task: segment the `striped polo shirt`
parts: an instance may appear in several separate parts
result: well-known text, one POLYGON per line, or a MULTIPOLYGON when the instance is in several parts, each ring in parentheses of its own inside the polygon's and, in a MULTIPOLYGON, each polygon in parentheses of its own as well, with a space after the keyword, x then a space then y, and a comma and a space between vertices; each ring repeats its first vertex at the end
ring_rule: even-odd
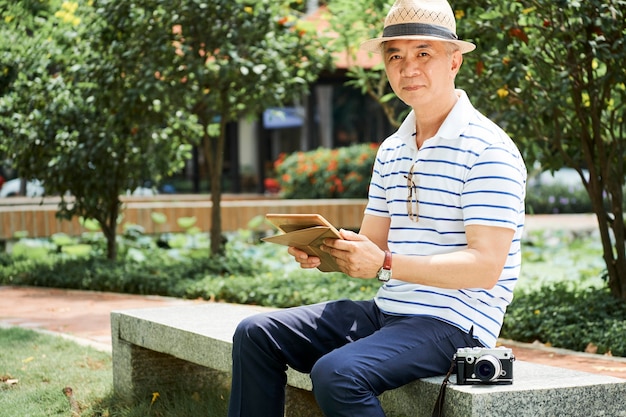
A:
POLYGON ((467 243, 464 228, 470 225, 479 225, 503 227, 515 230, 505 266, 495 287, 489 290, 474 288, 451 290, 409 283, 393 278, 379 289, 375 299, 382 311, 389 314, 430 316, 454 325, 468 333, 473 327, 473 334, 484 346, 493 347, 501 329, 504 313, 513 296, 513 290, 520 272, 521 262, 520 239, 523 231, 526 170, 523 160, 516 146, 504 131, 476 110, 463 90, 457 90, 459 99, 435 136, 425 141, 418 151, 415 141, 415 116, 411 111, 397 132, 385 140, 379 149, 373 171, 366 214, 387 217, 391 220, 388 242, 389 249, 396 254, 422 256, 453 252, 467 248, 467 243), (407 202, 409 191, 408 175, 412 172, 412 185, 418 201, 419 221, 414 223, 409 217, 407 202))

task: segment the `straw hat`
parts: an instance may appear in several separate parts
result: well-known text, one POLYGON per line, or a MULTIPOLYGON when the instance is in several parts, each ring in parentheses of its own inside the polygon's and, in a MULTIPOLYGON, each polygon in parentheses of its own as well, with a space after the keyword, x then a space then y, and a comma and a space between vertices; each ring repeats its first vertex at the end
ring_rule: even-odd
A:
POLYGON ((382 36, 362 42, 360 49, 370 52, 380 53, 382 42, 396 39, 411 40, 431 40, 452 42, 458 45, 462 54, 474 50, 476 46, 472 43, 460 40, 456 34, 456 24, 453 10, 446 0, 396 0, 386 17, 382 36))

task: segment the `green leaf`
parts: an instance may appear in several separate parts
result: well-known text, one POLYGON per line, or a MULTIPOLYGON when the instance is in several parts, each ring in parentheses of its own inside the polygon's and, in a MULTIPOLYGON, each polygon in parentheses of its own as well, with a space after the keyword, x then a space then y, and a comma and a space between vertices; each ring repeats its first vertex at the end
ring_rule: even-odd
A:
POLYGON ((151 212, 151 217, 152 221, 158 224, 163 224, 167 221, 167 217, 164 213, 156 212, 151 212))
POLYGON ((193 226, 194 226, 197 221, 197 219, 194 215, 190 217, 182 217, 178 219, 177 220, 177 224, 183 229, 189 229, 193 226))

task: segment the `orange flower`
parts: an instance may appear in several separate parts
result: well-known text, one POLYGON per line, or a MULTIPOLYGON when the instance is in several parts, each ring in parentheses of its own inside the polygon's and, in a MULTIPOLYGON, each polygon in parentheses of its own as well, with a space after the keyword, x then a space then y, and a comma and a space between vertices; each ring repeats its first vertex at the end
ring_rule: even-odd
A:
POLYGON ((274 163, 274 167, 277 169, 284 161, 286 157, 286 153, 285 152, 281 152, 278 156, 278 157, 274 163))
POLYGON ((344 192, 344 187, 340 179, 339 178, 335 178, 335 182, 337 190, 340 193, 344 192))

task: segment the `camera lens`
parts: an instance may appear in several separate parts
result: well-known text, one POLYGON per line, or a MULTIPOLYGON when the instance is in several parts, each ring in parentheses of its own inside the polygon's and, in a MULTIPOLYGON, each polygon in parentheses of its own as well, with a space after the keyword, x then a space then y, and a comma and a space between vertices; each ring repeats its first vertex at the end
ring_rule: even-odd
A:
POLYGON ((500 375, 502 370, 500 361, 492 355, 484 355, 477 359, 474 369, 477 379, 483 382, 490 382, 496 379, 500 375))

